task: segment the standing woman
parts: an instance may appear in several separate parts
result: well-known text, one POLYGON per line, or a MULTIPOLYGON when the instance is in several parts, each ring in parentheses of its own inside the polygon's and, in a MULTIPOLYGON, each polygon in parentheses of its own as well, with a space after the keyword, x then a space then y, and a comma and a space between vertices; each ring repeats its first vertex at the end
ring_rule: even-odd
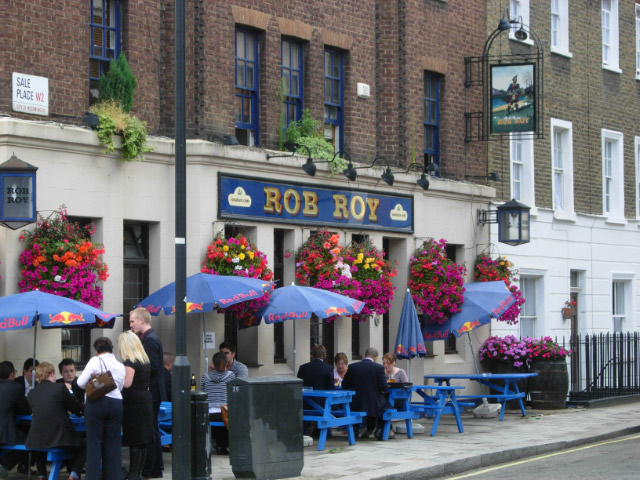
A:
POLYGON ((118 339, 118 354, 125 367, 124 389, 122 390, 123 404, 123 444, 130 448, 130 462, 127 480, 142 480, 142 472, 146 457, 147 445, 153 444, 154 439, 152 397, 149 389, 151 368, 149 359, 139 338, 132 330, 121 333, 118 339))
POLYGON ((113 354, 113 345, 110 339, 106 337, 101 337, 96 340, 93 345, 97 355, 90 359, 77 382, 83 390, 91 379, 92 374, 99 374, 109 370, 115 382, 117 388, 104 396, 94 401, 87 401, 85 405, 85 421, 87 442, 86 480, 121 480, 121 432, 123 408, 121 391, 123 387, 125 376, 125 366, 119 362, 113 354))

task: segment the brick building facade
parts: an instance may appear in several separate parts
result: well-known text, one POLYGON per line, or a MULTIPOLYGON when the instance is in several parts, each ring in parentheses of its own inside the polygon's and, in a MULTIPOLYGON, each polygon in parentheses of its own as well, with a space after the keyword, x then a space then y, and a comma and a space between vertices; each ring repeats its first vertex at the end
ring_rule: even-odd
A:
MULTIPOLYGON (((520 139, 515 135, 491 138, 488 144, 488 169, 499 173, 501 181, 494 184, 500 202, 514 198, 531 207, 531 243, 525 246, 500 248, 520 269, 526 299, 531 298, 519 330, 521 334, 548 334, 563 335, 609 331, 637 331, 640 327, 638 279, 640 275, 638 188, 640 82, 640 59, 637 41, 640 36, 640 6, 638 2, 613 0, 536 2, 519 0, 509 2, 509 16, 518 17, 541 37, 544 57, 543 139, 520 139), (559 312, 568 300, 578 302, 577 315, 564 321, 559 312)), ((525 43, 515 40, 512 33, 504 32, 496 48, 502 55, 533 51, 530 38, 525 43)), ((504 2, 489 1, 487 5, 487 30, 493 32, 503 14, 504 2)))

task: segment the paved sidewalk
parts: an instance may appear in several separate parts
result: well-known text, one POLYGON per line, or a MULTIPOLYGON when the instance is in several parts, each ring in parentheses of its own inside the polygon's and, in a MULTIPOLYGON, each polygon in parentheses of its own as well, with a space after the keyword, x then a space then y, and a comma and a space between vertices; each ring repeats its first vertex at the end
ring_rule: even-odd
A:
MULTIPOLYGON (((459 434, 452 415, 443 415, 436 438, 427 434, 416 434, 412 440, 402 434, 396 433, 396 438, 385 442, 370 439, 357 441, 356 445, 349 446, 345 435, 336 432, 322 452, 316 451, 317 443, 304 449, 304 468, 299 479, 310 480, 337 479, 346 480, 381 479, 388 480, 395 479, 404 480, 433 478, 555 451, 619 436, 640 432, 640 402, 611 407, 588 409, 576 408, 554 411, 539 411, 528 409, 528 417, 522 417, 518 411, 507 411, 503 423, 495 419, 475 419, 469 411, 462 416, 465 433, 459 434)), ((214 456, 212 458, 212 480, 234 480, 228 456, 214 456)), ((164 453, 165 480, 171 479, 171 453, 164 453)), ((422 419, 417 422, 425 425, 427 433, 432 425, 430 420, 422 419)), ((123 464, 128 464, 127 451, 123 448, 123 464)), ((9 479, 27 478, 11 472, 9 479)))
MULTIPOLYGON (((430 437, 428 433, 416 435, 411 439, 397 432, 395 439, 384 442, 370 439, 357 441, 356 445, 349 446, 345 436, 335 434, 323 452, 316 451, 317 445, 304 449, 304 467, 300 479, 339 479, 346 480, 379 479, 419 479, 432 478, 546 453, 640 431, 640 402, 630 404, 605 408, 583 409, 568 409, 557 411, 538 411, 529 409, 527 418, 515 411, 508 411, 502 423, 495 419, 475 419, 470 412, 463 415, 464 434, 458 434, 453 416, 447 415, 442 418, 436 437, 430 437)), ((212 480, 234 479, 228 457, 212 456, 212 480)), ((427 426, 426 431, 430 430, 431 420, 418 420, 427 426)), ((165 467, 170 471, 170 457, 165 467)), ((165 473, 165 479, 171 477, 165 473)))

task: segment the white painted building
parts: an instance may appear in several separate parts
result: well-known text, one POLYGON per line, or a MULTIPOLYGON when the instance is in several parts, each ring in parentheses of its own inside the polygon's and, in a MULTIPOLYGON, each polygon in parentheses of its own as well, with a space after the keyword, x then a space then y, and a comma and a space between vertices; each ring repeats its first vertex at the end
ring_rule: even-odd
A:
MULTIPOLYGON (((295 182, 341 190, 366 190, 383 194, 408 196, 413 202, 415 231, 411 233, 332 226, 346 246, 356 235, 366 234, 380 248, 386 248, 389 260, 397 262, 396 295, 388 319, 372 318, 353 331, 351 318, 342 318, 334 323, 333 352, 346 352, 351 361, 354 357, 352 336, 357 333, 360 354, 369 345, 377 346, 381 353, 393 349, 407 279, 409 256, 428 237, 445 238, 454 248, 458 262, 467 264, 470 280, 477 245, 487 243, 488 227, 477 226, 476 209, 487 207, 494 194, 493 188, 467 183, 432 178, 430 190, 424 191, 415 183, 420 175, 396 173, 393 188, 380 181, 381 169, 361 170, 357 182, 348 183, 342 175, 330 175, 321 162, 315 177, 307 177, 301 167, 306 159, 298 156, 266 159, 266 152, 260 149, 195 140, 187 142, 187 275, 199 272, 207 246, 218 232, 230 225, 241 231, 265 253, 273 268, 276 231, 283 241, 278 248, 296 250, 315 227, 285 223, 218 219, 218 173, 249 176, 258 180, 276 182, 295 182), (388 344, 383 345, 386 325, 388 344)), ((142 224, 148 233, 148 263, 140 272, 147 276, 149 293, 174 280, 174 188, 173 142, 169 139, 150 138, 153 149, 142 162, 122 163, 117 153, 105 154, 94 132, 88 129, 49 122, 28 121, 0 117, 0 158, 8 159, 12 154, 37 168, 37 210, 45 215, 64 204, 72 217, 92 220, 97 228, 93 240, 105 245, 104 261, 109 265, 109 278, 104 284, 104 311, 123 312, 132 285, 130 263, 131 233, 142 224)), ((283 359, 275 360, 274 326, 265 324, 237 332, 238 358, 249 366, 252 375, 292 374, 292 322, 284 322, 282 335, 283 359)), ((423 372, 472 372, 474 368, 467 342, 458 342, 457 348, 446 354, 442 340, 429 346, 431 357, 412 361, 413 382, 422 383, 423 372)), ((0 295, 17 294, 20 269, 18 258, 24 247, 19 240, 20 232, 2 227, 0 233, 0 295)), ((0 333, 0 358, 11 360, 19 369, 25 359, 32 354, 34 329, 0 333)), ((198 377, 204 370, 203 331, 200 313, 187 317, 188 355, 194 372, 198 377)), ((38 326, 37 359, 57 364, 61 358, 65 340, 62 329, 43 330, 38 326)), ((174 318, 162 316, 151 323, 159 331, 165 350, 175 351, 174 318)), ((309 358, 311 328, 309 322, 299 322, 296 329, 298 365, 309 358)), ((224 315, 208 313, 204 315, 206 331, 215 333, 215 346, 225 335, 224 315)), ((294 280, 294 258, 285 259, 281 281, 285 286, 294 280)), ((91 331, 92 340, 103 334, 115 339, 124 327, 119 319, 112 331, 91 331)), ((482 327, 476 337, 480 342, 489 335, 489 327, 482 327)))

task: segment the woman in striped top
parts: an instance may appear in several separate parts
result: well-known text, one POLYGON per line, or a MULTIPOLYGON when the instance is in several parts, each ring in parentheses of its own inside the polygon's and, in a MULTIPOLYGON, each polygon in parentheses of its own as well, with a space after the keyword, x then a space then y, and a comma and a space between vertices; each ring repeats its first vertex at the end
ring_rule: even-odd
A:
MULTIPOLYGON (((206 392, 209 405, 210 421, 222 422, 221 407, 227 404, 227 389, 226 384, 236 378, 233 372, 226 370, 227 362, 227 356, 219 351, 213 357, 213 364, 214 370, 207 373, 202 377, 201 386, 202 390, 206 392)), ((224 427, 213 427, 213 436, 215 440, 217 454, 228 454, 228 430, 224 427)))

